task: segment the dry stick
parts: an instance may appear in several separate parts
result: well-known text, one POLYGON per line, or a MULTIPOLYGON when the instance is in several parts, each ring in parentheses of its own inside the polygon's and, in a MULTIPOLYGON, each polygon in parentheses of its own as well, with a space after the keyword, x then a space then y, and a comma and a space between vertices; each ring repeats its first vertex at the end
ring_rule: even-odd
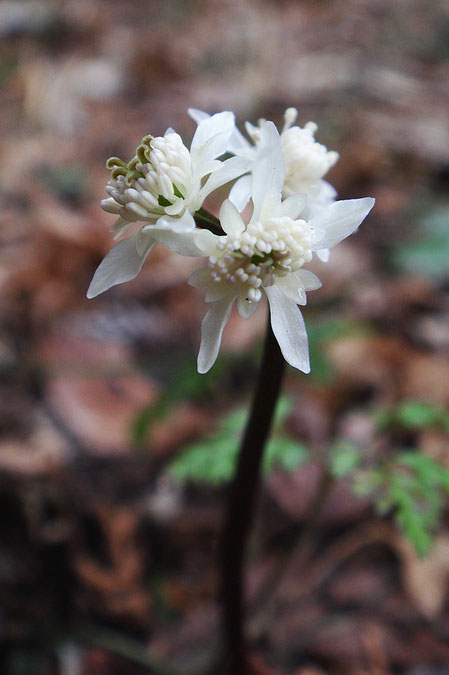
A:
POLYGON ((233 675, 247 675, 248 671, 246 643, 243 626, 244 620, 244 565, 248 536, 253 518, 260 480, 261 466, 264 448, 270 431, 273 416, 281 386, 285 362, 271 327, 269 316, 261 366, 254 398, 239 456, 235 475, 230 488, 228 507, 225 517, 221 543, 221 587, 223 610, 223 626, 225 641, 225 655, 228 660, 229 672, 233 675))

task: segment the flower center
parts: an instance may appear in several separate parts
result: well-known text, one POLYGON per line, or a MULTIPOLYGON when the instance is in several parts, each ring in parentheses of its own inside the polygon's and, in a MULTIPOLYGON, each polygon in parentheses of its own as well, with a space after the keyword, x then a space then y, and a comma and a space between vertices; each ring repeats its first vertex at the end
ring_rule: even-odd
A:
MULTIPOLYGON (((117 212, 126 220, 153 220, 166 212, 172 215, 181 215, 185 208, 185 202, 191 186, 191 169, 190 154, 177 133, 170 133, 162 137, 146 136, 136 150, 136 156, 127 164, 118 158, 112 158, 106 163, 111 172, 111 179, 106 188, 107 193, 117 206, 117 212)), ((103 206, 108 206, 111 211, 114 205, 109 203, 103 206)))
POLYGON ((329 150, 323 145, 315 141, 314 136, 317 126, 312 122, 308 122, 303 129, 296 126, 285 129, 281 135, 281 142, 286 168, 284 190, 286 194, 292 194, 296 192, 307 191, 308 187, 323 177, 338 159, 338 153, 329 150))
POLYGON ((217 244, 218 255, 209 257, 209 266, 211 278, 215 284, 235 285, 239 287, 241 294, 249 300, 257 302, 261 297, 260 287, 274 285, 276 277, 281 277, 297 270, 312 259, 312 233, 306 221, 302 220, 293 221, 290 217, 278 217, 267 220, 263 225, 259 222, 249 223, 244 232, 237 235, 229 235, 217 244))

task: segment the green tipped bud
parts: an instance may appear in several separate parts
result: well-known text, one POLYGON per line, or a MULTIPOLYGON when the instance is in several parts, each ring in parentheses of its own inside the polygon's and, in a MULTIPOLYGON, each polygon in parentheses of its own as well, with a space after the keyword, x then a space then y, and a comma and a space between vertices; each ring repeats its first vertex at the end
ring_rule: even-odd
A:
POLYGON ((117 157, 111 157, 107 160, 106 164, 106 168, 110 170, 111 170, 117 167, 121 167, 125 169, 127 168, 127 164, 124 161, 117 157))
POLYGON ((111 172, 111 177, 115 180, 120 176, 126 176, 127 174, 127 170, 126 166, 124 167, 118 166, 114 168, 113 168, 111 172))

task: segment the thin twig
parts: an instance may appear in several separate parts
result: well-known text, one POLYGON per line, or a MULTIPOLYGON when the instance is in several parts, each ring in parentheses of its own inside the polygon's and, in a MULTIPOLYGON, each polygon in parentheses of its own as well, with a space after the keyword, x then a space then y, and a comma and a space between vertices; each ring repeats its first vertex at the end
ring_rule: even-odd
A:
POLYGON ((260 480, 261 466, 264 448, 270 431, 273 415, 280 390, 285 363, 268 318, 268 323, 261 365, 253 403, 239 455, 235 476, 231 485, 227 512, 225 517, 221 543, 221 587, 223 610, 223 626, 225 641, 225 654, 229 662, 228 666, 232 675, 246 675, 248 671, 243 623, 244 619, 244 565, 248 536, 253 518, 260 480))

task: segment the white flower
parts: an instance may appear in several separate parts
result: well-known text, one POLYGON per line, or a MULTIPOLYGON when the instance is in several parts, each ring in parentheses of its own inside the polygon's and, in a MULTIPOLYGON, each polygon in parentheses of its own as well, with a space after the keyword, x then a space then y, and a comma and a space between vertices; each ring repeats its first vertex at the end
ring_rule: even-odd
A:
MULTIPOLYGON (((334 151, 328 151, 326 147, 315 140, 314 135, 318 128, 315 122, 307 122, 304 127, 293 126, 299 112, 294 108, 287 108, 284 114, 284 125, 280 135, 285 167, 284 182, 281 194, 286 197, 296 194, 303 194, 307 196, 303 213, 305 217, 310 218, 336 200, 337 192, 331 184, 323 180, 324 175, 339 160, 339 154, 334 151)), ((248 160, 250 170, 258 158, 261 150, 261 128, 266 120, 260 119, 257 127, 246 121, 245 127, 252 143, 245 138, 235 126, 228 142, 228 151, 248 160)), ((229 198, 241 212, 251 197, 251 175, 244 175, 236 181, 230 192, 229 198)), ((190 116, 199 124, 209 118, 208 114, 196 109, 189 109, 190 116)), ((329 249, 317 251, 318 257, 326 263, 329 258, 329 249)))
MULTIPOLYGON (((334 151, 328 151, 326 147, 315 140, 314 135, 319 127, 313 122, 307 122, 303 128, 296 126, 292 126, 296 120, 298 112, 293 108, 288 108, 284 115, 284 124, 280 137, 285 166, 284 183, 282 187, 282 193, 284 197, 299 193, 308 195, 307 207, 311 206, 316 211, 319 206, 325 207, 335 199, 336 193, 333 187, 321 179, 339 159, 338 153, 334 151)), ((252 143, 245 138, 236 127, 230 137, 227 150, 235 155, 244 157, 249 160, 250 165, 257 160, 261 150, 261 129, 265 121, 260 119, 257 127, 246 121, 245 127, 252 143)), ((251 188, 251 176, 245 176, 237 181, 231 190, 230 198, 241 212, 250 198, 251 188)), ((189 114, 197 123, 201 123, 208 118, 207 113, 194 109, 189 109, 189 114)))
POLYGON ((273 123, 265 122, 260 127, 258 158, 253 167, 251 193, 254 208, 250 222, 245 226, 238 210, 230 200, 226 200, 221 208, 220 219, 225 235, 217 236, 206 230, 195 234, 195 244, 209 257, 207 267, 196 271, 189 281, 194 286, 207 288, 206 301, 213 305, 203 321, 201 345, 198 360, 198 370, 202 373, 207 372, 215 362, 220 346, 222 333, 235 299, 240 315, 244 318, 251 316, 265 292, 269 302, 272 327, 286 362, 305 372, 310 371, 307 336, 303 319, 297 304, 306 304, 306 291, 319 288, 321 283, 315 274, 303 268, 318 250, 332 247, 357 229, 374 204, 374 200, 369 198, 336 202, 323 209, 309 221, 298 217, 304 208, 305 198, 301 195, 293 195, 281 202, 285 173, 282 140, 273 123))
POLYGON ((114 246, 97 269, 87 294, 90 299, 116 284, 131 280, 138 274, 146 258, 158 241, 175 250, 196 251, 190 235, 195 229, 194 213, 200 209, 205 198, 214 190, 245 172, 248 164, 243 158, 234 157, 225 161, 220 161, 216 158, 224 154, 235 126, 233 112, 223 112, 210 117, 199 124, 193 137, 190 150, 184 145, 180 136, 169 128, 163 137, 146 136, 137 149, 136 155, 128 164, 117 158, 111 158, 107 164, 111 171, 111 178, 106 188, 109 197, 101 202, 103 210, 120 216, 112 228, 118 238, 135 222, 145 223, 140 232, 114 246))

